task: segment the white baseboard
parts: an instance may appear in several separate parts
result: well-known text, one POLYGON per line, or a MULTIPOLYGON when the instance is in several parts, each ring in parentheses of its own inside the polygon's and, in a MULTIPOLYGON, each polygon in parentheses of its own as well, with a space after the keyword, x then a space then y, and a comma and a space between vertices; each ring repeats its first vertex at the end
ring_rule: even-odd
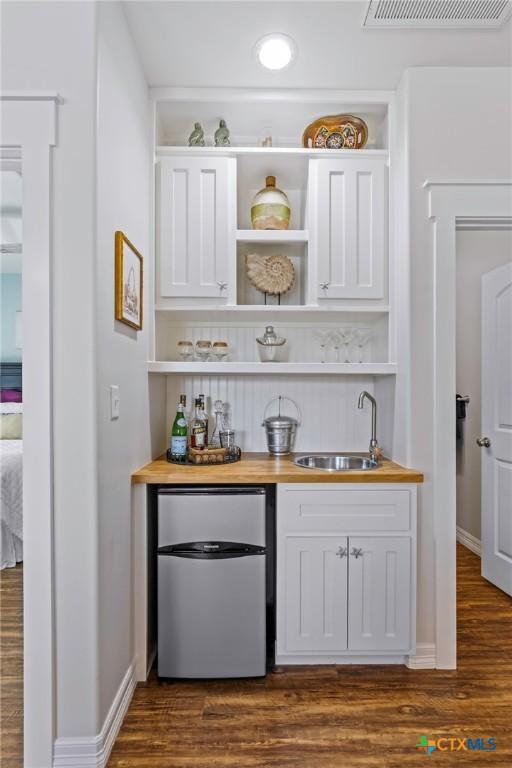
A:
POLYGON ((463 529, 459 526, 456 527, 456 540, 475 554, 481 558, 481 541, 477 538, 468 532, 463 529))
POLYGON ((434 644, 422 643, 418 643, 416 649, 416 654, 407 656, 406 666, 411 669, 432 669, 436 668, 436 648, 434 644))
POLYGON ((109 756, 129 705, 136 685, 136 664, 135 659, 130 665, 122 681, 99 734, 93 737, 83 738, 64 737, 56 739, 54 746, 53 768, 106 768, 109 756))

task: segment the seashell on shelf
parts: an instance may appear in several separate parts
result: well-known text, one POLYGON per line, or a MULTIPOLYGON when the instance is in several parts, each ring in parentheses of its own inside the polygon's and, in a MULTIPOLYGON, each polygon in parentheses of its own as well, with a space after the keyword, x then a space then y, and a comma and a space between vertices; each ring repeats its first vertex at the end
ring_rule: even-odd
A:
POLYGON ((246 266, 248 278, 254 287, 261 291, 272 295, 283 294, 287 292, 293 285, 295 278, 295 272, 294 267, 291 261, 287 256, 281 255, 270 255, 266 256, 258 254, 248 254, 246 257, 246 266))

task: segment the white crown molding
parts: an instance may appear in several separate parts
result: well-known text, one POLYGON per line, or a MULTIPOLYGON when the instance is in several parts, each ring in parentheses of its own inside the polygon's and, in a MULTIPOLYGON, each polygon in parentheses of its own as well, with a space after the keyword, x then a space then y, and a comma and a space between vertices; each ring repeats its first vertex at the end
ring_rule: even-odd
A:
POLYGON ((479 539, 463 529, 457 525, 456 534, 457 541, 475 554, 479 557, 481 557, 481 543, 480 539, 479 539))
POLYGON ((417 643, 416 654, 407 656, 406 665, 409 669, 432 669, 436 668, 436 648, 435 644, 423 643, 417 643))
POLYGON ((205 87, 155 86, 149 89, 150 97, 153 101, 222 102, 260 102, 321 103, 332 102, 336 104, 344 103, 363 104, 386 104, 393 103, 395 98, 395 91, 383 90, 351 90, 323 89, 279 88, 271 89, 265 88, 205 87))
POLYGON ((136 686, 136 660, 134 659, 126 672, 99 734, 88 738, 79 738, 67 737, 56 739, 54 747, 53 768, 106 768, 109 756, 131 700, 136 686))

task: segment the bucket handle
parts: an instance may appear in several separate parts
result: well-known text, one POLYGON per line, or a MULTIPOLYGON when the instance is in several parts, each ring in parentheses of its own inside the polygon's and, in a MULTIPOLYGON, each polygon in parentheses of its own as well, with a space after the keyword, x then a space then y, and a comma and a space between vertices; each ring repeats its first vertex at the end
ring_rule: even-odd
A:
MULTIPOLYGON (((292 399, 288 397, 279 395, 272 398, 266 405, 264 413, 262 422, 262 426, 266 425, 265 424, 265 420, 267 412, 269 407, 273 402, 277 400, 280 402, 283 400, 287 400, 291 402, 295 407, 297 411, 298 417, 298 421, 297 426, 301 426, 302 418, 301 411, 297 403, 292 399)), ((279 415, 280 413, 280 407, 279 409, 279 415)))

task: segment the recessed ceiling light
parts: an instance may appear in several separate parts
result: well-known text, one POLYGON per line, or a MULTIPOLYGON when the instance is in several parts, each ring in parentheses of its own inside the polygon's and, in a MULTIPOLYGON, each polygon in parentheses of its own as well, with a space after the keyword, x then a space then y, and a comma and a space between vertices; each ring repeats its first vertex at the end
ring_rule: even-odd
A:
POLYGON ((288 66, 294 58, 296 53, 296 44, 289 36, 282 34, 269 34, 259 40, 255 48, 257 57, 261 65, 266 68, 272 70, 279 70, 288 66))

